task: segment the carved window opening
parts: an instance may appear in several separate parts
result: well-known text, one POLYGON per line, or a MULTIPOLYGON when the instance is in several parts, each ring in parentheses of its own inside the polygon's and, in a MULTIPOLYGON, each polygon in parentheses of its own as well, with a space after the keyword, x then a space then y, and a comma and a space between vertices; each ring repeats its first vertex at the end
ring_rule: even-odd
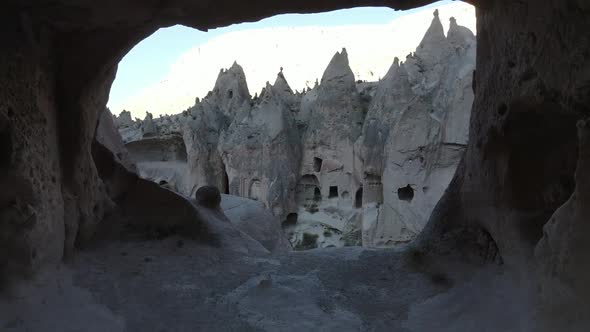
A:
POLYGON ((338 187, 336 186, 330 186, 329 189, 329 198, 333 198, 338 197, 338 187))
POLYGON ((356 191, 355 198, 355 205, 354 203, 355 208, 360 208, 362 207, 363 189, 362 187, 356 191))
POLYGON ((321 170, 322 165, 323 161, 321 158, 314 157, 314 163, 313 167, 315 172, 320 172, 321 170))
POLYGON ((411 202, 414 196, 414 191, 412 187, 408 184, 408 185, 404 187, 398 188, 397 193, 400 200, 411 202))
POLYGON ((227 173, 228 172, 224 170, 223 179, 223 185, 222 192, 229 195, 229 178, 227 173))

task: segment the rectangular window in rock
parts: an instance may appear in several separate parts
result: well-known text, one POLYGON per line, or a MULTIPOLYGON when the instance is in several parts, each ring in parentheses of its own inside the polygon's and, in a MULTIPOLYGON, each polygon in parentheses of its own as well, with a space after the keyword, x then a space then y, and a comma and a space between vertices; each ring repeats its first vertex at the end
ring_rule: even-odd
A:
POLYGON ((333 198, 338 197, 338 187, 336 186, 330 186, 329 191, 329 198, 333 198))
POLYGON ((314 162, 313 169, 314 167, 314 172, 320 172, 321 170, 322 165, 323 161, 321 158, 314 157, 314 162))

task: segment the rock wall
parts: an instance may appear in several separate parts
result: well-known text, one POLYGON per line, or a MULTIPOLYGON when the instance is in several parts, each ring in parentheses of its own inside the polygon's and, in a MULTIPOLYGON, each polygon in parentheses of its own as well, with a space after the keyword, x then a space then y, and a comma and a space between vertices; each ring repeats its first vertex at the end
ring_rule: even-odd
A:
MULTIPOLYGON (((528 2, 516 4, 509 1, 498 1, 478 7, 477 71, 474 76, 475 98, 469 132, 469 143, 461 165, 445 194, 435 209, 420 241, 425 246, 436 247, 442 239, 450 239, 462 229, 479 228, 489 233, 491 243, 497 246, 506 265, 517 271, 523 285, 533 285, 542 298, 539 310, 539 326, 533 329, 552 331, 557 329, 582 330, 588 327, 587 311, 590 307, 587 286, 581 284, 590 268, 584 243, 588 243, 585 227, 580 223, 586 212, 576 201, 584 201, 585 190, 586 122, 581 122, 576 129, 577 122, 589 114, 590 63, 584 55, 590 54, 590 40, 587 34, 578 33, 589 29, 590 5, 581 1, 557 2, 528 2)), ((445 247, 451 248, 465 239, 457 238, 445 247)))
POLYGON ((298 134, 293 115, 289 107, 290 99, 294 96, 281 72, 278 76, 274 85, 267 84, 264 92, 253 107, 244 109, 238 113, 227 130, 222 137, 219 148, 228 175, 229 193, 261 201, 275 216, 282 217, 295 209, 295 189, 301 156, 301 151, 298 134))
POLYGON ((30 272, 36 266, 46 263, 55 263, 63 257, 65 236, 62 172, 60 165, 60 142, 57 135, 59 125, 56 116, 56 105, 52 102, 55 92, 54 82, 56 74, 50 59, 43 50, 52 48, 51 40, 47 38, 33 41, 18 17, 9 15, 5 11, 0 16, 0 36, 4 43, 0 56, 0 75, 4 78, 0 92, 0 184, 2 188, 0 198, 0 275, 5 276, 30 272))
POLYGON ((475 64, 475 37, 471 31, 458 25, 452 17, 446 38, 436 10, 433 20, 415 53, 408 55, 404 64, 399 64, 397 59, 377 89, 376 96, 370 108, 363 130, 362 150, 364 158, 363 185, 364 205, 363 244, 377 247, 409 242, 423 229, 434 207, 446 189, 462 156, 467 143, 469 117, 474 96, 471 85, 475 64))

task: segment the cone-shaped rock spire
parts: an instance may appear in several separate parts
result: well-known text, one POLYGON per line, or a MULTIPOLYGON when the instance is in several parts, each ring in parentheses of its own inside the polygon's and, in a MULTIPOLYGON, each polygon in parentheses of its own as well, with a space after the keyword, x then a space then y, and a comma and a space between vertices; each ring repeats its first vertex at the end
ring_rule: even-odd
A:
POLYGON ((444 30, 442 24, 438 15, 438 10, 435 10, 433 18, 430 26, 426 32, 416 51, 417 54, 419 55, 425 51, 427 52, 433 48, 438 48, 445 44, 446 44, 446 39, 444 34, 444 30))
POLYGON ((212 96, 214 99, 209 101, 220 106, 224 114, 230 115, 235 113, 235 112, 244 102, 249 100, 250 96, 244 72, 241 66, 234 61, 231 67, 226 70, 221 70, 216 81, 212 96))
POLYGON ((344 47, 341 52, 336 52, 324 72, 321 80, 321 84, 339 84, 337 85, 343 84, 351 87, 355 87, 354 75, 349 65, 348 57, 347 52, 344 47))
POLYGON ((475 35, 467 28, 463 26, 458 25, 456 20, 453 16, 450 19, 449 31, 448 29, 447 38, 449 43, 455 46, 466 46, 466 44, 475 44, 475 35))

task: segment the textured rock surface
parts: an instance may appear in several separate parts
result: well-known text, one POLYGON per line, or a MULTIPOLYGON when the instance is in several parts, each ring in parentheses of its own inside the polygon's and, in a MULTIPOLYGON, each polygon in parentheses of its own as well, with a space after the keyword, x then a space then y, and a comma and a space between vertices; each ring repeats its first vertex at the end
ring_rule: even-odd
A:
POLYGON ((404 63, 399 64, 397 59, 377 89, 376 96, 365 121, 363 149, 364 155, 363 189, 363 203, 378 203, 379 207, 368 204, 363 221, 363 244, 373 246, 385 246, 410 241, 421 231, 430 216, 431 212, 447 187, 463 154, 467 142, 468 126, 473 96, 471 84, 475 63, 475 36, 467 29, 458 25, 453 18, 446 38, 436 11, 432 23, 415 53, 409 55, 404 63))
POLYGON ((290 106, 291 101, 295 97, 289 87, 281 72, 278 76, 274 86, 267 85, 264 92, 252 108, 244 108, 234 119, 220 142, 219 148, 229 176, 229 193, 240 196, 260 201, 278 217, 283 217, 296 209, 295 202, 295 189, 301 152, 298 133, 290 106))

